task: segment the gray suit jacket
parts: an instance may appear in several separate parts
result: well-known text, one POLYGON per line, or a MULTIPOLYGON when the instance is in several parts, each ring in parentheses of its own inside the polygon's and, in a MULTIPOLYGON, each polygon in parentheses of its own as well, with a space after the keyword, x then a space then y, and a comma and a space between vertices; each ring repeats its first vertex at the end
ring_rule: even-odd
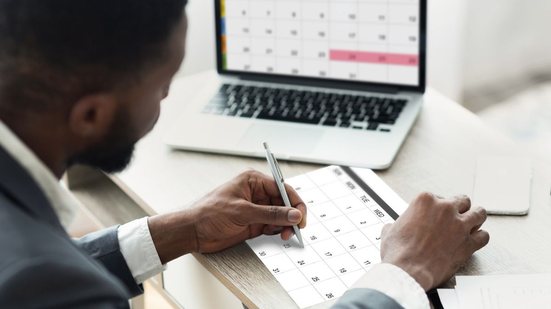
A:
POLYGON ((0 308, 128 308, 128 299, 143 292, 141 286, 137 285, 119 249, 116 226, 87 236, 75 242, 67 234, 61 225, 52 207, 41 190, 31 177, 4 149, 0 147, 0 308))
POLYGON ((399 309, 403 308, 396 301, 384 294, 375 290, 369 289, 353 289, 346 292, 331 309, 376 309, 380 308, 387 309, 399 309))

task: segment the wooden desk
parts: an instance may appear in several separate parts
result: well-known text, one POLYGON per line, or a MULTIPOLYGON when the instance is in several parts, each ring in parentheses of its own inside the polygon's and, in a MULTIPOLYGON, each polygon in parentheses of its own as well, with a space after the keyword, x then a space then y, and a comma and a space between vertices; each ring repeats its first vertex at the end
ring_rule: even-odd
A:
MULTIPOLYGON (((393 166, 388 170, 377 173, 407 202, 423 191, 430 191, 443 196, 451 196, 459 194, 471 194, 476 159, 478 155, 499 154, 523 155, 522 149, 516 149, 514 145, 501 135, 485 126, 477 117, 460 106, 432 90, 428 90, 424 107, 419 119, 393 166)), ((162 115, 156 129, 138 144, 134 162, 124 173, 110 178, 141 208, 150 215, 188 207, 192 202, 244 170, 251 168, 266 171, 266 164, 263 160, 177 151, 172 151, 161 142, 162 133, 200 86, 211 78, 213 73, 208 72, 175 81, 172 93, 163 106, 162 115)), ((534 157, 534 174, 530 215, 523 217, 490 217, 484 227, 492 234, 490 244, 482 250, 461 270, 461 274, 498 274, 544 272, 551 272, 551 223, 550 191, 551 185, 551 168, 546 162, 534 157)), ((287 294, 244 243, 221 253, 208 255, 194 254, 195 258, 213 274, 249 308, 296 308, 295 304, 287 294)), ((119 192, 112 191, 103 177, 99 176, 91 181, 73 184, 72 188, 100 219, 110 221, 114 215, 120 221, 133 219, 140 210, 132 209, 128 198, 119 192), (120 209, 108 212, 99 205, 116 204, 128 205, 120 209)), ((319 168, 321 166, 284 162, 282 166, 283 173, 289 177, 319 168)))

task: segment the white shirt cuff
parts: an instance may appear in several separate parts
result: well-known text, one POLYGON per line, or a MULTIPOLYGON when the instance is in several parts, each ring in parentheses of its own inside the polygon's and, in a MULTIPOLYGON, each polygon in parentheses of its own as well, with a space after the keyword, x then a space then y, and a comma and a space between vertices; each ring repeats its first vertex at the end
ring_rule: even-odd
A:
POLYGON ((419 285, 417 281, 406 272, 400 268, 394 265, 385 263, 381 263, 373 266, 367 273, 354 284, 352 288, 367 288, 375 290, 385 294, 393 299, 403 307, 410 309, 425 309, 430 308, 430 303, 423 288, 419 285))
POLYGON ((118 237, 120 250, 136 282, 140 284, 146 280, 158 274, 164 270, 164 266, 162 265, 151 236, 148 224, 148 218, 144 217, 120 226, 118 230, 118 237))

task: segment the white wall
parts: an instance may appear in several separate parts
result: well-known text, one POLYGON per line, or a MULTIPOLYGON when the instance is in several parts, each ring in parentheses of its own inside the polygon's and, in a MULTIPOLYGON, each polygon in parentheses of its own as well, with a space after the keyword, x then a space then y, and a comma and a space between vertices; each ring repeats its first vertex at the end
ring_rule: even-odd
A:
POLYGON ((428 74, 427 78, 428 86, 436 89, 448 97, 460 102, 463 86, 463 70, 465 22, 467 0, 428 0, 428 54, 427 58, 428 74))
POLYGON ((467 51, 464 60, 465 64, 464 83, 466 88, 479 88, 485 86, 490 86, 515 79, 520 79, 532 73, 546 71, 551 72, 551 36, 548 31, 551 27, 551 1, 503 0, 479 0, 468 2, 467 13, 469 23, 465 24, 467 33, 465 44, 467 51))
POLYGON ((215 30, 214 23, 214 0, 190 0, 187 9, 188 22, 189 21, 187 42, 186 57, 180 73, 180 75, 187 75, 215 68, 215 39, 214 34, 215 30))

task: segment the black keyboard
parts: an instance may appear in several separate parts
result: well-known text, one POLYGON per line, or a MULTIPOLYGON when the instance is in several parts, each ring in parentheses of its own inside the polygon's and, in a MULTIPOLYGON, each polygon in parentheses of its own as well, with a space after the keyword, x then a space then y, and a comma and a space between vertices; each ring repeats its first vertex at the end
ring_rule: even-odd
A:
POLYGON ((248 86, 242 85, 224 84, 216 95, 204 109, 205 113, 229 116, 291 122, 335 127, 350 128, 375 131, 390 132, 389 126, 395 123, 407 102, 405 99, 396 99, 373 96, 353 95, 348 95, 326 92, 305 91, 267 87, 248 86), (380 125, 386 125, 383 129, 380 125))

